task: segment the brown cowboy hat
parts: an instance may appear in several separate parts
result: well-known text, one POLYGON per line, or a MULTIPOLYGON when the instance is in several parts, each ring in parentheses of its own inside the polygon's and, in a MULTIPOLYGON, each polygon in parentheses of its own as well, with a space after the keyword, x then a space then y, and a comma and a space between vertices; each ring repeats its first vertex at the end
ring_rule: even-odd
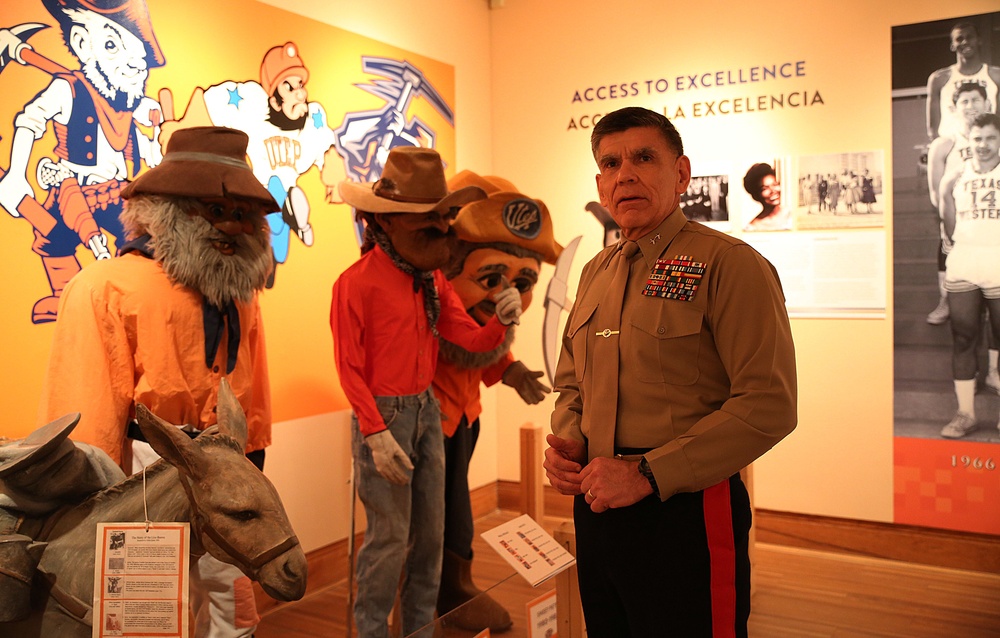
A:
POLYGON ((160 164, 144 172, 120 192, 125 199, 138 195, 154 195, 197 198, 234 197, 249 199, 259 203, 269 212, 278 211, 280 207, 265 187, 257 180, 245 158, 248 138, 245 132, 225 127, 191 127, 177 130, 171 137, 166 151, 160 164))
POLYGON ((165 63, 165 58, 154 35, 148 10, 145 0, 41 0, 44 7, 60 24, 69 19, 66 10, 83 10, 93 12, 121 26, 144 43, 146 50, 146 60, 149 68, 162 67, 165 63))
POLYGON ((346 180, 339 184, 338 191, 344 201, 359 211, 371 213, 422 213, 459 207, 486 197, 486 193, 478 186, 470 186, 450 192, 444 174, 444 167, 439 154, 432 149, 417 147, 397 147, 390 151, 380 180, 372 183, 362 183, 346 180))
POLYGON ((516 245, 539 254, 546 263, 555 264, 563 248, 554 239, 553 226, 549 212, 543 201, 530 198, 519 192, 509 180, 494 176, 481 176, 465 169, 447 182, 450 188, 457 189, 473 185, 482 189, 490 195, 485 199, 472 202, 462 207, 453 225, 459 239, 474 244, 503 243, 516 245))

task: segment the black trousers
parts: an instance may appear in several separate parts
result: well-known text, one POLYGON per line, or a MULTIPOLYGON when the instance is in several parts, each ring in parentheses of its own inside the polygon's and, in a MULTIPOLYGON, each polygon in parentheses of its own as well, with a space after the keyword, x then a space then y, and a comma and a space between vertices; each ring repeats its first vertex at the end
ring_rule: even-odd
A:
POLYGON ((648 637, 707 638, 746 637, 750 606, 750 573, 748 543, 751 515, 747 490, 737 474, 729 479, 698 493, 680 493, 662 502, 653 495, 629 507, 593 514, 582 495, 575 498, 574 508, 580 593, 589 637, 594 638, 648 637))
POLYGON ((480 433, 480 422, 477 418, 469 428, 466 416, 463 416, 453 436, 444 438, 445 454, 445 513, 444 548, 451 551, 465 559, 472 559, 472 544, 474 536, 474 527, 468 481, 469 465, 480 433))

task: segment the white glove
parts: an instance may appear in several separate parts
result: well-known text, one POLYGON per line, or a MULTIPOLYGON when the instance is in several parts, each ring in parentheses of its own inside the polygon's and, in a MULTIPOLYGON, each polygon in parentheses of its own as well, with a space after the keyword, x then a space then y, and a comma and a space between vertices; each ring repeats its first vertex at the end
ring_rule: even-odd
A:
POLYGON ((365 437, 366 443, 372 451, 373 460, 380 475, 392 483, 399 485, 406 485, 409 481, 409 474, 414 468, 412 462, 399 445, 389 430, 384 430, 365 437))
POLYGON ((497 317, 503 325, 518 324, 522 309, 520 294, 516 288, 511 287, 505 289, 494 295, 495 311, 497 317))

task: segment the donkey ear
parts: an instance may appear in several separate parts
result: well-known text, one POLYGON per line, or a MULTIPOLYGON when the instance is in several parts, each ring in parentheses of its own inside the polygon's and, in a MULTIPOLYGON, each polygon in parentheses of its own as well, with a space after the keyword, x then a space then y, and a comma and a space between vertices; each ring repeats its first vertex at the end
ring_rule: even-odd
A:
POLYGON ((228 381, 222 377, 220 384, 218 395, 217 413, 219 430, 223 434, 230 436, 238 442, 241 448, 245 448, 248 435, 248 428, 245 414, 239 402, 235 396, 228 381))
POLYGON ((157 454, 190 478, 194 479, 199 476, 204 454, 194 441, 178 428, 151 413, 147 407, 142 404, 136 404, 136 419, 149 444, 157 454))

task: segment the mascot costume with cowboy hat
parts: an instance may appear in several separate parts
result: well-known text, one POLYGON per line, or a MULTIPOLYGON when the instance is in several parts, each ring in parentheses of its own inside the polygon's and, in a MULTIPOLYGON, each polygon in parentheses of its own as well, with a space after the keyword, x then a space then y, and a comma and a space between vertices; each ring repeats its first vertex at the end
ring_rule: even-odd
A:
POLYGON ((439 406, 431 387, 441 337, 473 353, 494 350, 504 339, 508 325, 517 321, 521 311, 521 298, 513 287, 495 296, 494 315, 481 326, 472 319, 440 269, 449 262, 456 237, 451 225, 461 207, 486 196, 480 188, 472 186, 449 192, 440 155, 432 149, 405 146, 391 150, 380 180, 373 183, 341 182, 339 194, 367 223, 361 258, 341 275, 333 287, 331 318, 336 363, 342 387, 354 411, 352 423, 355 482, 367 516, 365 539, 357 560, 358 595, 353 612, 360 637, 388 636, 388 621, 401 575, 405 573, 401 594, 403 635, 409 635, 433 621, 441 573, 444 521, 444 449, 439 406))
MULTIPOLYGON (((247 455, 261 469, 265 447, 271 443, 271 406, 262 318, 257 296, 272 269, 266 215, 279 207, 255 177, 245 159, 247 135, 231 128, 197 127, 176 131, 161 162, 121 190, 127 204, 121 216, 128 240, 117 258, 93 263, 74 277, 63 292, 40 409, 42 423, 71 412, 83 413, 73 437, 103 450, 127 472, 136 472, 157 459, 134 421, 135 405, 140 402, 169 423, 183 424, 192 436, 215 423, 220 380, 225 377, 245 412, 248 426, 247 455)), ((251 636, 258 621, 251 581, 237 569, 206 554, 190 567, 196 636, 251 636)))
MULTIPOLYGON (((486 353, 472 353, 442 338, 433 390, 441 403, 446 462, 445 525, 442 577, 437 609, 441 617, 457 608, 445 622, 470 631, 487 629, 496 634, 512 627, 511 617, 502 606, 476 587, 471 576, 474 529, 468 482, 469 467, 480 430, 480 383, 491 386, 500 381, 516 390, 527 404, 537 404, 551 389, 539 381, 542 371, 530 371, 522 362, 516 361, 510 351, 514 335, 512 328, 501 345, 486 353)), ((493 176, 482 177, 470 171, 463 171, 447 182, 452 190, 476 185, 488 193, 488 197, 463 206, 453 225, 458 241, 449 263, 443 270, 470 316, 482 325, 491 316, 497 294, 509 288, 518 291, 524 311, 530 305, 543 261, 554 265, 563 248, 554 239, 552 222, 546 204, 521 194, 509 181, 493 176)))

